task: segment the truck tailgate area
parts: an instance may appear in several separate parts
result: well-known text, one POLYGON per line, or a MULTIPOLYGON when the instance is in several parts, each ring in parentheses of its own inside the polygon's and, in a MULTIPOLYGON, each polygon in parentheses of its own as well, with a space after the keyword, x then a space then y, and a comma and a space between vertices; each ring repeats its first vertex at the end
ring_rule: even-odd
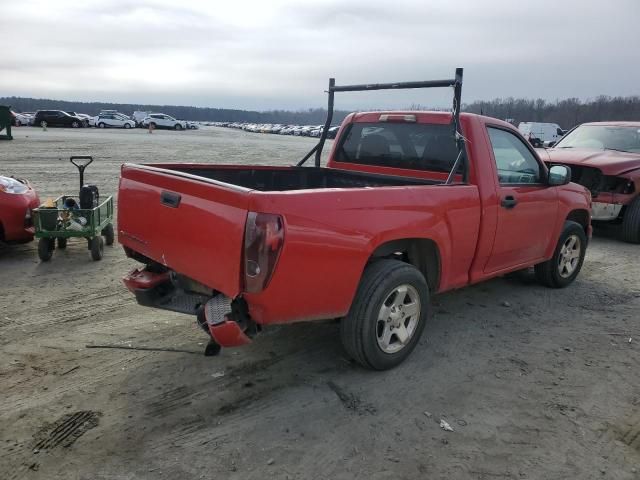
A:
POLYGON ((118 203, 118 237, 121 244, 175 271, 200 282, 233 298, 240 292, 243 239, 249 198, 248 190, 241 187, 224 186, 210 180, 152 167, 126 164, 122 166, 118 203))

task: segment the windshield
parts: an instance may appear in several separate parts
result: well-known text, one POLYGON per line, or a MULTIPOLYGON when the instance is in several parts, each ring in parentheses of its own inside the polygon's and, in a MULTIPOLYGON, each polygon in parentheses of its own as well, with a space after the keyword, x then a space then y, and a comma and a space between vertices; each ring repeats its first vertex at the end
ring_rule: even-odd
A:
POLYGON ((640 127, 622 126, 594 125, 583 125, 578 127, 564 137, 556 146, 558 148, 579 148, 602 149, 608 149, 632 152, 640 152, 640 127))
POLYGON ((406 123, 353 123, 345 134, 337 151, 335 161, 411 169, 416 169, 443 172, 449 172, 457 157, 458 152, 451 125, 406 123))

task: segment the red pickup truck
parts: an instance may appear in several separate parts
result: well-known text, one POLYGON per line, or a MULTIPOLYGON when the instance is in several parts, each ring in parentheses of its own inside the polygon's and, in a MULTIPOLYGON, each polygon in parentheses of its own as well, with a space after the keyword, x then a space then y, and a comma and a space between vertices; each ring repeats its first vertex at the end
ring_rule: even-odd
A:
POLYGON ((595 225, 604 223, 620 225, 620 236, 622 240, 633 243, 640 243, 640 122, 593 122, 579 125, 562 138, 553 148, 539 151, 541 157, 546 161, 570 166, 572 173, 572 181, 588 188, 592 195, 592 220, 595 225))
POLYGON ((319 166, 325 135, 304 160, 315 152, 316 167, 250 166, 198 164, 123 164, 119 183, 118 237, 128 255, 146 264, 123 279, 140 304, 196 315, 200 324, 211 336, 208 353, 217 353, 219 346, 242 346, 265 325, 324 319, 341 319, 341 338, 348 354, 363 366, 382 370, 400 364, 416 345, 429 316, 431 295, 532 266, 541 282, 551 287, 565 287, 575 279, 581 268, 590 234, 590 193, 582 186, 570 183, 570 169, 565 166, 546 166, 516 129, 500 120, 459 112, 462 71, 458 70, 454 79, 394 84, 339 86, 330 81, 328 126, 331 122, 334 92, 344 91, 453 86, 455 91, 453 112, 375 112, 350 114, 343 122, 324 169, 319 166))

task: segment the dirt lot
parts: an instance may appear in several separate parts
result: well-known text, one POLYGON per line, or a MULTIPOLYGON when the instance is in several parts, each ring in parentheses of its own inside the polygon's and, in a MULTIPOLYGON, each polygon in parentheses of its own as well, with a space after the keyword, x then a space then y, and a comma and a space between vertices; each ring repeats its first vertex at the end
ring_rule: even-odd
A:
MULTIPOLYGON (((640 248, 599 233, 593 239, 581 276, 566 290, 548 290, 530 281, 499 279, 434 298, 434 315, 418 348, 406 363, 390 372, 369 373, 348 361, 339 344, 337 323, 321 323, 269 328, 252 345, 211 358, 201 356, 206 338, 190 317, 139 307, 119 280, 134 265, 118 247, 106 248, 102 262, 91 262, 84 242, 71 243, 47 264, 38 263, 35 244, 0 248, 0 473, 1 479, 312 479, 455 479, 537 479, 640 478, 640 248), (144 350, 86 348, 98 344, 149 348, 144 350), (446 433, 438 424, 444 418, 455 431, 446 433)), ((182 161, 292 163, 313 145, 312 139, 253 134, 213 128, 193 132, 66 130, 14 129, 15 141, 0 143, 0 172, 30 178, 43 198, 77 189, 77 174, 66 158, 72 154, 93 154, 97 160, 87 171, 87 180, 100 186, 103 193, 116 191, 119 165, 126 161, 182 161)))

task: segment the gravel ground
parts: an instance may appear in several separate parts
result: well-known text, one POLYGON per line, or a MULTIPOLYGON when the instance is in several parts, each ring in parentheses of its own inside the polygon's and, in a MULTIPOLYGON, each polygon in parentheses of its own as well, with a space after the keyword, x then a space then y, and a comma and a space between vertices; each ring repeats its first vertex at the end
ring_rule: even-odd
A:
MULTIPOLYGON (((72 242, 44 265, 38 262, 35 243, 0 248, 0 477, 4 479, 311 479, 456 479, 539 479, 640 478, 640 246, 621 243, 607 232, 595 232, 581 275, 569 289, 551 290, 536 285, 531 278, 499 279, 434 297, 433 317, 413 355, 401 367, 382 373, 368 372, 351 363, 340 348, 337 323, 315 323, 269 328, 251 345, 210 358, 201 355, 206 339, 190 317, 138 306, 119 280, 134 265, 117 246, 106 248, 102 262, 91 262, 84 242, 72 242), (146 349, 87 348, 87 345, 111 345, 146 349), (449 423, 452 433, 439 427, 441 419, 449 423)), ((67 162, 71 154, 93 154, 96 162, 87 169, 86 180, 99 185, 102 193, 115 192, 121 162, 206 162, 292 164, 313 146, 314 139, 253 134, 217 128, 183 132, 114 131, 16 128, 14 141, 0 143, 0 173, 30 178, 42 198, 77 190, 77 171, 67 162)))

